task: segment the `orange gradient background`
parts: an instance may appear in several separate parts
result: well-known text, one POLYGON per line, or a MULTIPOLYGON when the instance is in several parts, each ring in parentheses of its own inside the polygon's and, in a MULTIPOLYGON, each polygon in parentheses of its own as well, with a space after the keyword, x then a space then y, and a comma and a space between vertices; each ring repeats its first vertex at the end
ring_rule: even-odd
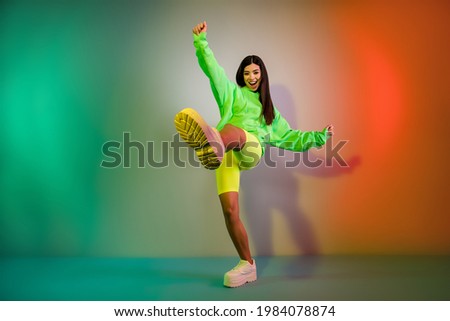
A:
POLYGON ((367 253, 448 253, 450 247, 448 230, 450 226, 448 195, 448 143, 446 137, 450 91, 449 44, 445 39, 450 39, 449 11, 436 3, 406 5, 404 1, 400 4, 368 5, 336 5, 331 8, 328 15, 338 40, 353 62, 347 65, 349 78, 348 109, 342 115, 336 115, 336 125, 339 137, 341 127, 350 138, 351 152, 360 156, 361 163, 349 177, 343 178, 333 186, 327 207, 337 215, 330 215, 328 228, 331 233, 324 233, 328 250, 334 253, 344 251, 367 253), (327 235, 333 235, 332 241, 327 235))

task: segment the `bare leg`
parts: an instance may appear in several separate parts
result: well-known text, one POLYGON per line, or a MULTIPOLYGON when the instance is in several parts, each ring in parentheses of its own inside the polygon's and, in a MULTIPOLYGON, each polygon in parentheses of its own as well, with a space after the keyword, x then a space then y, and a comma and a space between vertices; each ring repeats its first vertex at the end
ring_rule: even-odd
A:
POLYGON ((235 247, 239 255, 242 260, 247 260, 251 264, 253 264, 253 260, 250 252, 248 238, 247 233, 244 226, 239 217, 239 207, 238 192, 226 192, 219 195, 219 196, 223 211, 226 225, 227 229, 235 247))
POLYGON ((246 136, 243 130, 235 126, 228 124, 226 124, 222 130, 220 132, 221 137, 225 147, 225 150, 228 151, 234 149, 241 149, 245 143, 246 141, 246 136))

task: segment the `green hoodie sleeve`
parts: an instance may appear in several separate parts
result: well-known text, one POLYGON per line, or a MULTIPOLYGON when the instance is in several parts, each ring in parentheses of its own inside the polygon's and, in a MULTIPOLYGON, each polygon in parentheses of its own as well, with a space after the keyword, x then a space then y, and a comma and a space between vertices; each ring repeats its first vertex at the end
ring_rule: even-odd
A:
POLYGON ((281 115, 275 108, 275 117, 272 124, 272 131, 268 143, 279 148, 285 149, 298 152, 302 152, 314 147, 319 147, 323 146, 328 138, 327 133, 327 129, 325 128, 321 131, 311 131, 303 132, 299 130, 293 130, 285 119, 281 115))
POLYGON ((194 46, 196 50, 196 54, 200 67, 209 79, 213 94, 218 105, 222 117, 229 112, 231 112, 231 108, 236 93, 237 85, 229 80, 223 68, 218 63, 212 51, 209 47, 206 37, 206 33, 203 32, 198 35, 193 34, 194 40, 194 46))

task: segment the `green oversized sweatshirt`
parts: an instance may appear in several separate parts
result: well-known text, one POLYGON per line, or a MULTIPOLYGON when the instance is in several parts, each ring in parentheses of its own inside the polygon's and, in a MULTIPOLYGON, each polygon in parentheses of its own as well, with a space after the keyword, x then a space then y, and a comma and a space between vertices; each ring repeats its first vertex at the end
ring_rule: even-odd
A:
POLYGON ((263 117, 261 117, 262 105, 259 99, 259 93, 253 91, 246 86, 242 87, 229 80, 223 68, 218 64, 212 51, 209 47, 206 37, 206 33, 203 32, 198 35, 193 34, 197 57, 201 68, 209 79, 212 91, 219 108, 221 119, 216 127, 220 131, 227 123, 243 129, 256 136, 260 142, 264 153, 265 143, 284 149, 295 151, 305 151, 313 147, 319 147, 325 144, 328 137, 326 128, 321 131, 308 131, 304 132, 292 129, 288 123, 280 114, 278 110, 274 107, 274 119, 271 125, 267 125, 263 117))

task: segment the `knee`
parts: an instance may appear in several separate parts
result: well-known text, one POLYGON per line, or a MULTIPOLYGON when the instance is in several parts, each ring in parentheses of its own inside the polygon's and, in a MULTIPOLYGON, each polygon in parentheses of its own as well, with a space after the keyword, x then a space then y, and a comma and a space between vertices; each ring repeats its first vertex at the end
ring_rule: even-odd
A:
POLYGON ((239 200, 238 193, 234 192, 228 192, 219 195, 220 200, 224 217, 227 223, 232 223, 237 220, 239 220, 239 200))
POLYGON ((227 206, 225 206, 222 208, 225 219, 226 220, 230 222, 232 222, 237 219, 239 218, 239 208, 237 204, 227 204, 227 206))

